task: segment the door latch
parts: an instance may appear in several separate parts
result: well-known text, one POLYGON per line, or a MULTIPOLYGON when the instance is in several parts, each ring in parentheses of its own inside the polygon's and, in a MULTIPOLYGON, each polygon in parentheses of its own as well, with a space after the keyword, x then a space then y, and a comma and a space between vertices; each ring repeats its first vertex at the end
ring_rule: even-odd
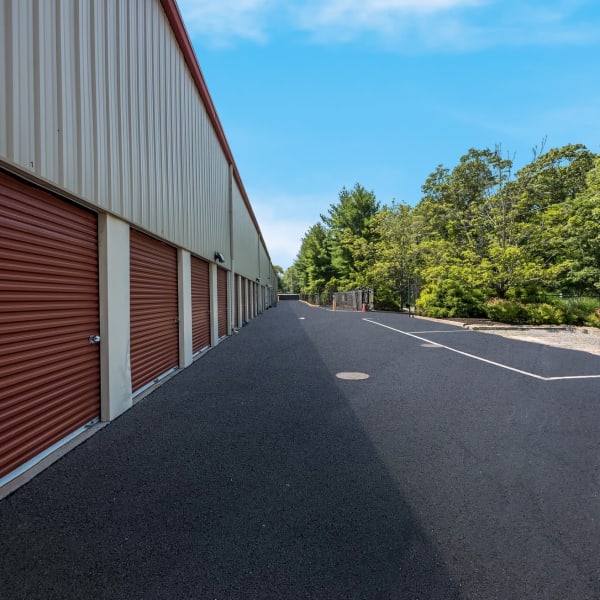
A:
POLYGON ((95 335, 93 335, 89 336, 88 340, 90 344, 98 344, 101 340, 101 336, 97 334, 95 335))

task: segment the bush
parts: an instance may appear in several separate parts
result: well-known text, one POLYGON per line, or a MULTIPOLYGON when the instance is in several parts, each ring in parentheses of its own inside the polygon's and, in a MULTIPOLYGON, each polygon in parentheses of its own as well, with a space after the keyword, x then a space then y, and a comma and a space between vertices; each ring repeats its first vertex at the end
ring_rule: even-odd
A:
POLYGON ((374 308, 377 310, 399 310, 399 303, 397 297, 397 293, 395 293, 386 286, 380 286, 375 288, 374 293, 374 308))
POLYGON ((416 303, 417 311, 423 315, 437 318, 452 317, 477 317, 485 315, 482 307, 483 295, 479 290, 466 288, 458 282, 451 280, 444 280, 428 284, 422 291, 416 303))
POLYGON ((490 298, 485 302, 484 309, 487 317, 492 320, 507 323, 523 323, 527 318, 527 313, 523 304, 514 300, 508 300, 500 298, 490 298))
POLYGON ((599 319, 595 312, 600 306, 600 299, 592 297, 580 297, 576 298, 561 298, 556 300, 554 304, 562 308, 565 313, 565 322, 572 325, 584 325, 599 326, 593 323, 599 319))
POLYGON ((552 305, 547 303, 538 303, 536 304, 528 304, 523 307, 526 314, 526 322, 532 324, 540 325, 545 324, 560 324, 565 322, 566 318, 565 312, 561 307, 552 305))
POLYGON ((328 291, 322 291, 318 296, 317 303, 321 306, 331 306, 333 301, 333 296, 332 292, 328 291))
POLYGON ((600 307, 593 312, 589 314, 584 323, 586 325, 600 328, 600 307))

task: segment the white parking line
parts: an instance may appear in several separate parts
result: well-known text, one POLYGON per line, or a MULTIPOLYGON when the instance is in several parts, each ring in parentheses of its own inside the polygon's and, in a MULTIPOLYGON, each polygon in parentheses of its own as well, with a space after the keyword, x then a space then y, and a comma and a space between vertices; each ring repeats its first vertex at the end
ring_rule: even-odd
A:
POLYGON ((382 327, 436 346, 472 359, 514 372, 543 381, 552 381, 578 379, 600 379, 600 374, 596 375, 558 376, 554 377, 546 377, 519 369, 500 363, 483 358, 451 347, 417 335, 413 333, 406 332, 364 317, 363 321, 382 327))
MULTIPOLYGON (((448 330, 432 330, 420 331, 419 333, 423 334, 427 334, 434 333, 436 334, 441 333, 473 333, 475 332, 471 329, 464 329, 456 328, 458 329, 448 330)), ((362 320, 366 320, 368 319, 364 319, 362 320)))

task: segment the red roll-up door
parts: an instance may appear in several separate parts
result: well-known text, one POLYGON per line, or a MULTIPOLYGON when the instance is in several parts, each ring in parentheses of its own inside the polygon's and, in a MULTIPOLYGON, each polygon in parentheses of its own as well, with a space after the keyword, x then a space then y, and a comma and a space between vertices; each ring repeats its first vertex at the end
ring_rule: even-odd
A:
POLYGON ((234 275, 234 299, 233 316, 233 320, 234 328, 238 329, 239 325, 238 319, 239 309, 239 287, 238 276, 234 275))
POLYGON ((130 231, 130 343, 132 386, 134 392, 179 365, 177 254, 176 249, 135 230, 130 231))
POLYGON ((191 264, 192 313, 192 347, 194 353, 211 344, 210 343, 210 297, 209 274, 209 263, 196 257, 191 257, 191 264))
POLYGON ((218 267, 217 272, 217 281, 218 315, 218 334, 219 338, 227 335, 227 271, 218 267))
POLYGON ((242 298, 242 309, 243 321, 248 322, 248 307, 247 286, 247 282, 246 278, 241 278, 242 286, 241 290, 242 298))
POLYGON ((97 218, 95 214, 66 202, 6 175, 0 173, 0 478, 18 467, 100 415, 100 379, 99 344, 90 344, 89 337, 99 333, 99 315, 97 218))

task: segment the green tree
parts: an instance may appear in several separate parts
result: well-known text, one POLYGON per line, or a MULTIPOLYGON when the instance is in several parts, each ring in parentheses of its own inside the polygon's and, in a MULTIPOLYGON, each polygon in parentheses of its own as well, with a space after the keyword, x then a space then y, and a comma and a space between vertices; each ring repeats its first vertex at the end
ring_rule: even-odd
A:
POLYGON ((337 203, 330 205, 327 215, 321 215, 321 219, 327 228, 331 239, 331 248, 332 264, 338 276, 340 285, 345 288, 353 287, 361 284, 364 279, 368 265, 368 258, 363 256, 361 252, 364 248, 363 239, 367 242, 373 241, 375 234, 371 222, 373 218, 379 211, 379 205, 373 192, 367 190, 357 182, 352 190, 342 189, 339 194, 337 203))
POLYGON ((283 279, 284 271, 282 267, 278 265, 273 265, 273 271, 274 271, 277 278, 277 288, 278 290, 282 290, 284 288, 283 283, 283 279))
POLYGON ((282 289, 287 293, 299 293, 299 280, 298 276, 296 272, 296 267, 297 266, 293 265, 287 269, 286 269, 282 277, 282 289))
MULTIPOLYGON (((594 156, 584 145, 567 145, 538 155, 534 153, 534 160, 518 172, 514 187, 518 201, 518 223, 521 230, 521 247, 525 248, 530 261, 538 266, 537 274, 540 287, 546 290, 559 290, 567 285, 566 280, 573 267, 572 240, 578 238, 578 244, 587 238, 587 233, 578 236, 573 228, 569 229, 566 225, 573 211, 576 198, 588 188, 587 175, 594 165, 594 156)), ((571 277, 571 284, 576 280, 571 277)))
POLYGON ((414 303, 416 297, 419 278, 418 273, 418 247, 416 243, 416 231, 411 206, 393 203, 390 207, 384 206, 372 219, 371 224, 374 234, 373 239, 370 243, 363 239, 361 255, 369 260, 363 285, 376 288, 376 300, 379 305, 388 307, 414 303))
POLYGON ((328 232, 320 222, 310 228, 302 239, 301 247, 294 264, 294 272, 298 278, 297 285, 302 293, 318 293, 324 290, 329 283, 335 279, 336 272, 332 264, 331 251, 331 241, 328 232))
POLYGON ((490 256, 490 250, 495 246, 507 248, 510 244, 509 233, 511 198, 507 191, 512 175, 512 160, 502 157, 501 150, 498 146, 495 150, 486 149, 482 150, 470 149, 452 171, 440 166, 427 179, 423 187, 423 198, 415 210, 415 218, 418 225, 422 263, 421 275, 424 285, 438 286, 429 290, 430 298, 447 297, 446 293, 439 295, 436 290, 452 290, 452 294, 463 293, 471 296, 475 290, 488 294, 492 288, 500 295, 506 294, 507 282, 503 268, 508 262, 498 261, 500 253, 497 249, 493 250, 494 257, 490 256), (459 287, 447 286, 445 280, 452 280, 459 287))
POLYGON ((581 190, 569 203, 565 228, 565 252, 569 266, 563 285, 563 290, 583 294, 600 295, 600 157, 596 157, 593 168, 587 173, 585 189, 581 190))
POLYGON ((512 161, 501 156, 501 151, 499 147, 494 150, 486 149, 482 150, 470 149, 460 160, 459 164, 451 171, 439 165, 434 173, 430 174, 422 188, 423 197, 416 210, 423 224, 423 234, 430 238, 444 240, 450 242, 458 254, 465 248, 481 253, 485 250, 486 212, 492 199, 501 191, 511 177, 512 161))
POLYGON ((564 225, 568 210, 568 204, 586 185, 585 177, 593 163, 593 155, 582 145, 568 145, 539 155, 534 150, 534 160, 513 176, 511 159, 501 157, 500 149, 470 150, 452 171, 440 167, 426 180, 423 199, 415 211, 421 219, 425 250, 435 242, 448 242, 443 257, 439 256, 439 243, 435 252, 423 252, 425 257, 435 257, 435 262, 426 262, 423 273, 426 283, 433 277, 442 277, 444 271, 454 278, 458 274, 449 267, 458 266, 479 289, 500 297, 534 298, 555 287, 568 266, 564 225))

